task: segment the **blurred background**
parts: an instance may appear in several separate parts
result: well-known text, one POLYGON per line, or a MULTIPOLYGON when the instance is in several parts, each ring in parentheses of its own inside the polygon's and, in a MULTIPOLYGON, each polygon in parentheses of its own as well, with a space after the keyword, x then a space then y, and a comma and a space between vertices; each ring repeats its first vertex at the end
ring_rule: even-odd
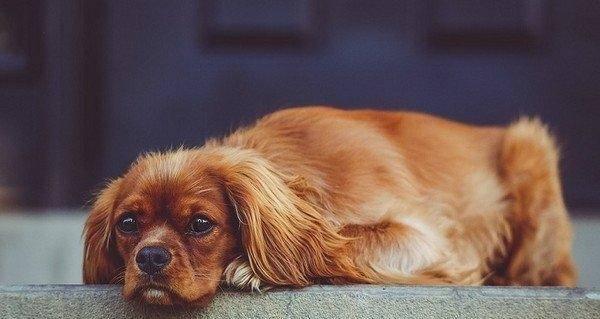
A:
POLYGON ((0 0, 0 284, 51 283, 79 283, 81 275, 81 231, 88 202, 108 178, 118 176, 140 152, 174 147, 201 145, 206 137, 221 135, 276 109, 298 105, 323 104, 347 108, 411 109, 478 124, 506 124, 522 115, 539 115, 557 136, 563 152, 561 167, 565 196, 575 223, 575 253, 581 272, 580 286, 600 286, 600 99, 600 1, 596 0, 382 0, 378 1, 336 0, 146 0, 128 1, 106 0, 0 0))

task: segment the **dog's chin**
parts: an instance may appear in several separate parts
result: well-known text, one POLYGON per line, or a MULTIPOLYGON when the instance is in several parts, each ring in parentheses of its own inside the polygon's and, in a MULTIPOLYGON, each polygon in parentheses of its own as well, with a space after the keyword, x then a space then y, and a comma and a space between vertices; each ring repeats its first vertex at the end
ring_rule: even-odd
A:
POLYGON ((189 298, 178 294, 168 287, 157 285, 146 285, 134 289, 134 293, 126 294, 125 299, 134 300, 146 304, 161 306, 172 306, 195 307, 205 307, 211 302, 214 297, 214 293, 206 293, 197 298, 189 298))
POLYGON ((144 304, 161 305, 172 305, 178 303, 182 298, 178 296, 170 289, 167 286, 150 284, 139 284, 132 289, 126 286, 123 291, 123 295, 125 299, 139 302, 144 304))
POLYGON ((138 298, 143 302, 148 304, 159 305, 173 305, 174 301, 172 295, 172 293, 161 288, 155 287, 147 287, 149 288, 144 288, 140 290, 138 298))

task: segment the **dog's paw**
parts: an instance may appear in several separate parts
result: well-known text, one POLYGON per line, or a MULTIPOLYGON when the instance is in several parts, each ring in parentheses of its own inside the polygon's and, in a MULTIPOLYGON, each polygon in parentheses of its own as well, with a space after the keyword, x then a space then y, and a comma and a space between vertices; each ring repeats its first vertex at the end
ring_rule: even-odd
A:
POLYGON ((263 292, 273 287, 265 284, 253 271, 246 258, 240 256, 231 262, 226 268, 224 272, 224 280, 227 285, 242 290, 256 291, 263 292))

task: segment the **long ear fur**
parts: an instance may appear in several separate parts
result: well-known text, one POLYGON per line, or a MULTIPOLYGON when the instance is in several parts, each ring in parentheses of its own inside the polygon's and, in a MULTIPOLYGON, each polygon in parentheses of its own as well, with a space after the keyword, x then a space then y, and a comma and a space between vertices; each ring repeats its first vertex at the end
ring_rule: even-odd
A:
POLYGON ((321 215, 318 208, 302 198, 300 194, 291 189, 290 185, 295 179, 275 169, 270 162, 252 151, 220 148, 225 153, 224 160, 228 165, 223 169, 225 187, 240 221, 242 243, 252 271, 262 280, 269 284, 278 285, 304 286, 316 282, 339 280, 354 282, 363 282, 368 281, 356 268, 346 253, 349 239, 338 234, 335 230, 321 215))
POLYGON ((114 283, 119 271, 123 264, 115 250, 115 246, 111 239, 112 233, 110 221, 115 200, 119 189, 120 179, 110 183, 98 196, 93 206, 90 214, 86 222, 83 235, 85 239, 84 247, 83 276, 84 283, 89 284, 99 284, 114 283))

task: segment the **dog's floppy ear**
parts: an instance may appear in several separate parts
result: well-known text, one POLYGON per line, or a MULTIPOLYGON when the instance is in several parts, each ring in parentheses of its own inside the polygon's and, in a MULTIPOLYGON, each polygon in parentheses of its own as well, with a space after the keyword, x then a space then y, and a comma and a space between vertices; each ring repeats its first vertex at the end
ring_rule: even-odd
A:
POLYGON ((85 284, 98 284, 115 283, 114 281, 118 275, 118 271, 123 265, 116 251, 115 243, 111 241, 112 234, 111 221, 112 212, 115 200, 121 183, 121 179, 117 179, 109 184, 98 196, 87 219, 84 229, 84 235, 85 241, 84 245, 83 278, 85 284))
POLYGON ((239 218, 242 238, 242 244, 251 268, 258 278, 269 284, 278 285, 304 286, 328 278, 343 278, 349 281, 361 281, 362 276, 356 269, 352 261, 344 254, 349 239, 343 237, 322 217, 317 208, 303 198, 289 186, 295 180, 274 169, 271 163, 252 151, 234 150, 224 157, 227 165, 223 170, 223 181, 232 205, 239 218))

